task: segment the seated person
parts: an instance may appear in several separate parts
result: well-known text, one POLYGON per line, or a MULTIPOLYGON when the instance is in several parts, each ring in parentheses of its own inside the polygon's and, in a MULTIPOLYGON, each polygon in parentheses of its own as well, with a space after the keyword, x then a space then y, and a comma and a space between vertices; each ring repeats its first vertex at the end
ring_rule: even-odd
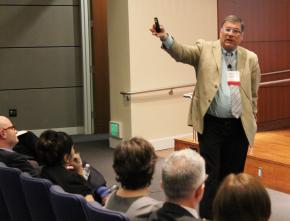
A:
POLYGON ((146 217, 154 210, 160 207, 161 203, 149 197, 148 198, 149 189, 155 168, 157 158, 153 146, 143 138, 135 137, 127 141, 122 141, 116 148, 114 152, 113 167, 116 174, 116 180, 121 184, 120 188, 109 196, 105 207, 109 209, 126 213, 132 221, 138 220, 138 217, 146 217))
MULTIPOLYGON (((37 162, 37 164, 42 165, 41 159, 38 159, 37 148, 37 143, 39 139, 32 131, 20 130, 22 131, 17 131, 17 137, 19 142, 14 146, 13 150, 16 152, 24 154, 31 157, 33 163, 37 162)), ((90 175, 89 173, 88 179, 91 184, 95 186, 105 186, 106 182, 102 174, 96 169, 88 164, 86 163, 88 162, 83 161, 84 166, 88 165, 89 167, 90 175)), ((105 188, 100 189, 100 191, 104 194, 108 191, 110 191, 105 188)))
POLYGON ((13 148, 14 151, 19 153, 27 155, 31 157, 35 160, 38 161, 37 157, 36 148, 36 144, 38 140, 38 138, 33 132, 29 131, 22 130, 17 132, 17 136, 19 141, 13 148))
POLYGON ((149 218, 150 221, 195 221, 200 220, 196 208, 203 196, 205 184, 204 183, 207 177, 205 170, 205 161, 198 153, 190 149, 185 149, 171 153, 166 159, 162 167, 162 182, 161 184, 166 197, 166 201, 160 209, 152 213, 149 218))
POLYGON ((266 190, 263 186, 258 179, 248 174, 242 173, 235 175, 236 174, 231 174, 226 177, 219 188, 214 200, 213 207, 213 220, 216 221, 267 221, 270 219, 271 211, 271 204, 269 196, 266 190))
POLYGON ((8 118, 4 116, 0 116, 0 161, 4 163, 8 166, 17 168, 24 172, 27 172, 34 177, 38 177, 40 169, 37 163, 33 162, 32 158, 26 155, 15 152, 12 148, 18 143, 18 139, 16 134, 17 132, 16 128, 8 118))
POLYGON ((83 167, 81 159, 79 154, 75 152, 74 145, 72 140, 70 136, 63 132, 57 132, 52 130, 48 130, 42 133, 37 143, 37 149, 38 157, 43 164, 42 172, 41 173, 41 177, 51 180, 55 184, 61 186, 66 192, 84 195, 88 201, 94 199, 101 203, 102 201, 98 193, 98 188, 102 187, 103 188, 105 184, 105 180, 103 178, 103 182, 95 183, 85 179, 83 167))

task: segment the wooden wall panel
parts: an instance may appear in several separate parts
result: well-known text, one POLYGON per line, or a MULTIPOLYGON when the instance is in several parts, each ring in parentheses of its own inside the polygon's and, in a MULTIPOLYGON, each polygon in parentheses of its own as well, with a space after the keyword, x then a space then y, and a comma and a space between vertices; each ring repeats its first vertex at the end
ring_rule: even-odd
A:
POLYGON ((290 108, 284 108, 289 103, 290 99, 289 100, 290 92, 290 82, 286 84, 267 86, 269 87, 261 87, 260 89, 259 96, 266 99, 259 99, 259 113, 258 118, 259 122, 263 122, 269 120, 269 121, 273 121, 276 119, 281 119, 286 118, 290 116, 290 108))
POLYGON ((243 44, 241 45, 253 51, 258 55, 262 73, 262 82, 274 82, 278 80, 284 80, 289 82, 277 83, 270 85, 262 85, 259 90, 258 109, 258 130, 269 130, 281 128, 290 127, 290 39, 290 13, 290 0, 245 0, 241 1, 235 0, 218 0, 218 20, 220 24, 225 16, 231 14, 235 14, 241 17, 245 22, 245 32, 243 44))
POLYGON ((262 41, 258 42, 243 42, 242 46, 251 50, 255 52, 258 56, 259 60, 259 65, 260 63, 262 73, 278 71, 290 69, 290 40, 288 41, 274 41, 266 42, 262 41))
POLYGON ((290 70, 286 72, 275 72, 265 73, 261 74, 261 82, 270 82, 278 80, 290 79, 290 70))
POLYGON ((290 4, 289 0, 242 0, 244 1, 236 0, 218 0, 218 19, 220 24, 223 18, 227 15, 231 14, 235 14, 239 16, 244 20, 246 29, 245 30, 245 35, 244 42, 253 41, 288 41, 290 38, 290 28, 288 24, 290 20, 289 15, 290 4))
POLYGON ((110 107, 109 82, 109 75, 108 52, 107 15, 107 0, 100 0, 96 1, 92 0, 93 24, 93 52, 94 74, 95 79, 94 84, 94 94, 95 130, 96 133, 109 133, 110 107))

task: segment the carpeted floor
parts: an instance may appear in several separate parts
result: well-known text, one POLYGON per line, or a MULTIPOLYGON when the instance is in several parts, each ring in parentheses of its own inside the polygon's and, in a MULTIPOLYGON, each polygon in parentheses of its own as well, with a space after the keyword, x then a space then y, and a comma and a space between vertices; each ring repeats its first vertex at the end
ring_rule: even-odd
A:
MULTIPOLYGON (((72 136, 77 145, 77 149, 80 153, 83 160, 90 162, 90 164, 99 170, 105 177, 109 186, 115 184, 116 184, 114 172, 112 166, 113 149, 109 148, 109 145, 107 137, 102 135, 103 136, 72 136)), ((268 189, 271 198, 272 208, 272 215, 270 221, 290 221, 290 195, 273 190, 268 189)), ((159 158, 157 163, 155 172, 151 187, 150 188, 150 196, 158 200, 164 200, 165 198, 163 192, 161 191, 160 184, 161 166, 164 158, 159 158)))

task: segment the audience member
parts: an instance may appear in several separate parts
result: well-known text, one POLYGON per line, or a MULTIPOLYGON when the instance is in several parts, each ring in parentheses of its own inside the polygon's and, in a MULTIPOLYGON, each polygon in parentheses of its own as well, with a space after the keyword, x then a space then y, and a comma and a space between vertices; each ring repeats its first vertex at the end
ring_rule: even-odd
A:
POLYGON ((36 178, 39 174, 39 168, 37 163, 32 161, 32 158, 29 156, 15 152, 12 148, 18 143, 18 139, 16 134, 17 132, 16 128, 8 118, 4 116, 0 116, 0 161, 4 163, 8 166, 17 168, 24 172, 27 172, 36 178))
POLYGON ((38 140, 38 137, 31 131, 22 130, 17 132, 17 136, 19 141, 13 148, 14 151, 19 153, 27 155, 31 157, 39 163, 39 160, 37 159, 36 144, 38 140))
POLYGON ((59 185, 66 191, 70 193, 74 193, 84 195, 90 202, 94 199, 102 203, 102 200, 98 194, 98 188, 105 186, 105 181, 103 178, 103 182, 96 184, 92 184, 92 182, 88 182, 85 178, 82 162, 79 154, 75 152, 74 145, 71 137, 67 134, 63 132, 57 132, 52 130, 48 130, 42 133, 37 143, 37 147, 38 157, 44 165, 42 169, 41 175, 42 177, 51 180, 55 184, 59 185))
POLYGON ((160 207, 162 203, 148 197, 149 189, 155 168, 157 157, 155 153, 154 148, 149 142, 142 138, 138 137, 135 137, 127 141, 122 141, 116 148, 114 152, 113 167, 116 174, 116 179, 121 185, 119 189, 110 195, 106 205, 106 208, 126 213, 132 221, 141 220, 149 216, 150 213, 160 207))
POLYGON ((271 204, 269 196, 264 186, 260 183, 258 179, 250 175, 244 173, 236 174, 232 174, 228 175, 222 183, 216 195, 213 206, 213 221, 268 221, 270 217, 271 213, 271 204))
POLYGON ((166 201, 162 208, 151 214, 149 218, 150 221, 177 221, 186 220, 191 221, 200 220, 196 208, 203 196, 204 190, 204 183, 207 177, 205 170, 205 161, 198 153, 190 149, 186 149, 174 152, 165 160, 162 170, 162 187, 166 196, 166 201))

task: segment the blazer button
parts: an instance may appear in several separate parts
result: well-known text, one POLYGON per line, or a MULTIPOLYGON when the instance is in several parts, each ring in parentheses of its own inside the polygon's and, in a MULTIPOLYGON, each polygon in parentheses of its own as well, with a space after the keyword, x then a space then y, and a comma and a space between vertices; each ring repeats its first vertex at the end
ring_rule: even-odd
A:
POLYGON ((211 100, 209 98, 208 102, 211 103, 211 100))
POLYGON ((218 85, 215 85, 215 88, 218 88, 218 85))

